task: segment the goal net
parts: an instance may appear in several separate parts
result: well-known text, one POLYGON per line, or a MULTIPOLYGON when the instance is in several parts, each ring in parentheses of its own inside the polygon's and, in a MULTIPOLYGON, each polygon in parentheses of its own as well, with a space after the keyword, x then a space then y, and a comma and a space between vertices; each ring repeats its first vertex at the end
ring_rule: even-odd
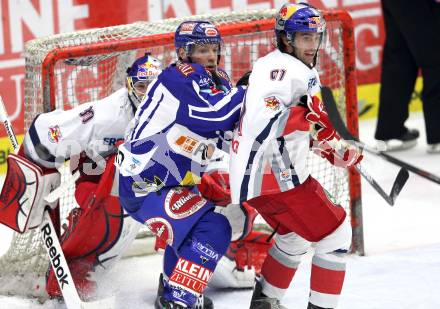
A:
MULTIPOLYGON (((69 109, 80 104, 105 97, 124 86, 126 68, 138 57, 149 51, 166 65, 175 60, 175 50, 173 46, 173 34, 177 26, 184 20, 209 20, 218 26, 224 41, 224 48, 221 65, 227 72, 235 83, 243 74, 252 68, 252 64, 259 58, 275 48, 273 27, 275 10, 264 10, 239 13, 194 16, 178 19, 171 19, 155 22, 139 22, 127 25, 103 28, 56 35, 38 39, 28 42, 25 47, 25 130, 37 114, 50 111, 56 108, 69 109)), ((341 114, 345 120, 350 131, 357 135, 357 109, 353 31, 351 19, 345 11, 324 12, 328 27, 328 41, 320 52, 318 60, 318 68, 322 83, 332 89, 341 114)), ((23 295, 45 298, 45 274, 50 264, 37 229, 23 234, 15 234, 7 253, 0 258, 0 294, 23 295)), ((325 160, 311 153, 308 159, 308 165, 312 174, 347 211, 353 227, 352 251, 363 255, 362 223, 360 197, 360 176, 353 171, 333 167, 325 160)), ((74 185, 60 200, 60 226, 76 203, 74 199, 74 185)), ((67 172, 62 174, 64 179, 69 178, 71 173, 67 172)))

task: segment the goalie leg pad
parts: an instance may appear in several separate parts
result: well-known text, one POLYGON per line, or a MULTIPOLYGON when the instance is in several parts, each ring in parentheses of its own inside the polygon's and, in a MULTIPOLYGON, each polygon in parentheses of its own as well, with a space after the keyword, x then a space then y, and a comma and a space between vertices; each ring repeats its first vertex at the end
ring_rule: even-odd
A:
POLYGON ((273 244, 274 240, 270 238, 270 235, 263 232, 252 231, 251 233, 242 240, 230 242, 231 243, 225 255, 218 264, 215 272, 209 284, 211 287, 220 288, 252 288, 255 283, 255 276, 260 274, 261 268, 270 248, 273 244))
POLYGON ((37 227, 42 221, 45 205, 54 206, 49 204, 44 201, 44 197, 48 195, 51 190, 59 186, 60 180, 59 172, 55 171, 45 174, 43 170, 32 162, 21 156, 13 154, 10 154, 7 159, 8 166, 7 173, 0 197, 0 223, 5 224, 21 234, 29 229, 37 227))
POLYGON ((333 232, 343 223, 346 216, 345 210, 340 206, 333 203, 329 195, 313 177, 309 177, 305 182, 295 188, 281 193, 261 196, 248 201, 249 204, 257 210, 271 227, 277 230, 278 234, 285 234, 290 232, 294 232, 310 242, 317 242, 333 232))
MULTIPOLYGON (((63 234, 61 240, 62 248, 68 262, 75 283, 81 295, 86 298, 95 291, 96 287, 95 281, 112 267, 131 243, 135 237, 141 225, 124 213, 117 197, 113 196, 108 196, 90 207, 86 201, 90 201, 90 197, 99 185, 95 183, 83 182, 77 186, 76 195, 77 200, 81 207, 72 210, 68 218, 68 228, 63 234)), ((52 269, 50 269, 47 280, 46 289, 49 295, 53 297, 61 295, 57 282, 52 269)))

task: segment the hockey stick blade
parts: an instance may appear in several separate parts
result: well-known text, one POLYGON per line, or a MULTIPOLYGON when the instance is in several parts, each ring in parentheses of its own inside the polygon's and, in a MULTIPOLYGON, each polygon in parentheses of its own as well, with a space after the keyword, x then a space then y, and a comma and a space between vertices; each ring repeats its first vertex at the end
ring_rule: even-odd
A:
MULTIPOLYGON (((393 206, 397 197, 408 179, 409 175, 407 169, 401 168, 393 184, 390 195, 388 195, 372 176, 364 169, 360 163, 355 167, 358 171, 364 178, 378 193, 390 206, 393 206)), ((336 103, 334 99, 333 95, 331 91, 328 87, 323 86, 321 89, 322 98, 331 122, 338 133, 342 138, 348 141, 356 141, 360 143, 358 139, 351 135, 344 123, 337 109, 336 103)), ((365 145, 361 143, 361 146, 365 145)))
POLYGON ((389 196, 382 188, 366 171, 361 164, 356 164, 356 169, 364 178, 378 193, 390 206, 394 206, 396 199, 409 177, 409 174, 407 170, 402 168, 399 172, 394 182, 391 190, 389 196))
POLYGON ((362 148, 371 153, 380 157, 389 162, 406 169, 422 177, 438 184, 440 184, 440 177, 427 171, 421 169, 410 164, 400 160, 384 152, 378 150, 363 143, 357 138, 350 133, 342 120, 340 115, 337 109, 335 100, 332 93, 331 89, 325 86, 321 86, 321 92, 324 104, 335 129, 339 134, 342 138, 348 141, 354 141, 358 143, 362 148))

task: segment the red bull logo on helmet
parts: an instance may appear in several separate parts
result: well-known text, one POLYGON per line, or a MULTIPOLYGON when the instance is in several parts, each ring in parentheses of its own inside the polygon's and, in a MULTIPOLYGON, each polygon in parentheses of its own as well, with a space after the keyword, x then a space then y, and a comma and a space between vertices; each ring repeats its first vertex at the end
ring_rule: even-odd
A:
POLYGON ((290 18, 297 10, 297 9, 295 6, 291 5, 284 5, 279 12, 279 17, 280 15, 281 19, 286 20, 290 18))
POLYGON ((316 17, 311 17, 308 19, 309 23, 309 28, 318 28, 322 27, 322 22, 320 17, 318 16, 314 16, 316 17))
POLYGON ((142 79, 147 78, 151 78, 155 77, 160 69, 158 66, 149 61, 139 65, 139 69, 136 75, 137 78, 142 79))

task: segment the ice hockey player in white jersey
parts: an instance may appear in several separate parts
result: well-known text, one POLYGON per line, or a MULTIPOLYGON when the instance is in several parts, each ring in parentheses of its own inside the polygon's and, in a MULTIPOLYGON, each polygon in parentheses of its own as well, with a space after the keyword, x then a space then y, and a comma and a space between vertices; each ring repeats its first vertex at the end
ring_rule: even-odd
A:
MULTIPOLYGON (((96 283, 90 279, 91 273, 95 279, 115 263, 134 238, 140 225, 123 212, 118 200, 117 188, 113 187, 114 166, 113 162, 116 151, 116 143, 123 140, 125 131, 146 91, 149 84, 162 70, 161 62, 147 53, 135 61, 127 70, 126 87, 120 89, 109 96, 97 101, 82 104, 75 108, 66 111, 60 110, 40 114, 36 117, 25 135, 24 141, 17 155, 11 154, 8 158, 8 171, 1 195, 1 201, 10 207, 1 207, 0 219, 3 223, 18 231, 22 231, 33 227, 34 223, 20 219, 25 216, 40 218, 34 225, 40 224, 44 203, 42 199, 48 194, 50 189, 57 186, 58 173, 55 167, 69 159, 72 169, 79 169, 81 175, 76 184, 75 197, 79 207, 73 208, 68 216, 68 223, 61 237, 61 245, 75 282, 81 296, 86 298, 92 295, 96 283), (30 180, 36 177, 39 182, 38 190, 30 193, 34 189, 30 180), (24 191, 29 196, 35 196, 22 204, 19 196, 24 196, 24 191), (15 191, 12 184, 18 181, 25 184, 15 191), (23 214, 23 209, 29 209, 29 213, 23 214), (20 227, 16 222, 23 222, 20 227), (39 215, 28 214, 31 212, 39 215)), ((52 297, 60 297, 61 293, 52 268, 49 269, 45 290, 52 297)))
POLYGON ((213 308, 212 302, 203 297, 203 292, 211 277, 218 262, 228 248, 231 238, 231 226, 224 216, 215 212, 215 204, 200 196, 196 185, 204 173, 209 162, 223 158, 224 153, 220 147, 222 132, 232 129, 237 121, 245 90, 243 86, 232 88, 228 75, 218 67, 221 55, 221 38, 218 29, 211 23, 204 21, 188 21, 179 25, 175 33, 175 47, 179 60, 166 68, 152 84, 136 114, 136 124, 127 136, 125 143, 119 147, 117 162, 120 175, 119 193, 121 203, 127 212, 138 221, 148 226, 152 232, 168 243, 164 253, 164 277, 160 284, 161 292, 155 303, 155 308, 213 308))
POLYGON ((275 231, 275 242, 263 264, 260 278, 256 282, 250 308, 255 309, 283 308, 281 300, 293 278, 303 255, 307 252, 312 242, 316 244, 312 263, 308 309, 336 308, 343 284, 345 273, 345 257, 351 241, 351 228, 343 208, 332 202, 332 198, 310 174, 306 167, 306 159, 311 149, 335 165, 342 167, 349 167, 359 162, 363 157, 355 148, 343 143, 331 125, 322 103, 317 96, 320 89, 319 77, 315 68, 318 50, 325 41, 326 23, 319 11, 307 4, 285 4, 276 15, 275 33, 278 48, 256 61, 250 76, 245 102, 242 108, 239 125, 234 134, 230 162, 230 175, 232 202, 236 204, 245 201, 257 210, 275 231))

